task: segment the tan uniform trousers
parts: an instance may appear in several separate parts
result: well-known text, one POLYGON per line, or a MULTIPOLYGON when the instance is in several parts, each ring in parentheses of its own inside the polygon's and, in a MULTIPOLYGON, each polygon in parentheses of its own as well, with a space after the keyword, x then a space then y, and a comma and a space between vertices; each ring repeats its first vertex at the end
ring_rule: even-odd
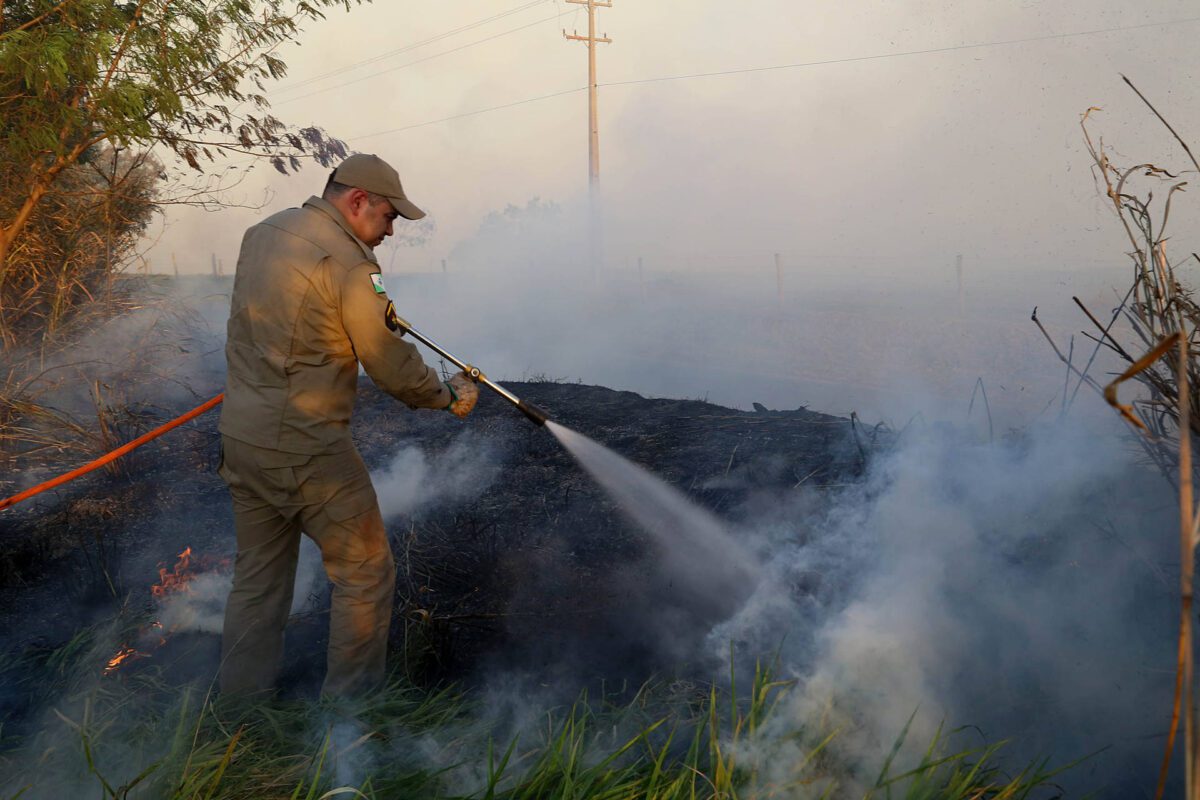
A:
POLYGON ((283 631, 291 609, 301 533, 307 534, 319 546, 327 576, 333 585, 326 675, 321 694, 333 696, 355 695, 381 685, 385 676, 386 646, 394 596, 395 568, 376 497, 363 461, 354 449, 319 455, 290 454, 258 447, 223 436, 221 474, 232 494, 237 546, 233 583, 225 614, 220 673, 220 690, 233 696, 272 690, 279 669, 283 647, 283 631))

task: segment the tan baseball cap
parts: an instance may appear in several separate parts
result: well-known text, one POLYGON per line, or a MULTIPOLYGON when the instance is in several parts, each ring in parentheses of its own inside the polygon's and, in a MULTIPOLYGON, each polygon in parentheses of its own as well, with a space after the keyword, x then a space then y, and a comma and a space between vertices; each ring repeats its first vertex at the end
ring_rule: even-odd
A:
POLYGON ((425 212, 408 200, 403 190, 397 171, 381 158, 373 154, 356 154, 350 156, 335 169, 332 178, 335 182, 367 191, 385 197, 400 216, 410 220, 417 220, 426 216, 425 212))

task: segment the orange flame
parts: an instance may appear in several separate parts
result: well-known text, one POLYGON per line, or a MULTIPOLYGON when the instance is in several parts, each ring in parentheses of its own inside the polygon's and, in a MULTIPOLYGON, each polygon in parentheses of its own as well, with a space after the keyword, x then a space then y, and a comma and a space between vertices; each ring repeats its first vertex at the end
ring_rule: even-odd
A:
MULTIPOLYGON (((203 557, 194 560, 190 545, 180 552, 172 569, 168 570, 164 564, 159 563, 159 582, 149 588, 155 600, 161 602, 173 595, 192 591, 188 585, 195 575, 208 570, 225 568, 230 565, 230 559, 203 557)), ((138 640, 151 650, 165 645, 173 630, 166 630, 160 621, 156 621, 138 631, 138 640)), ((132 660, 151 656, 151 652, 140 652, 133 646, 124 644, 102 670, 102 675, 111 675, 132 660)))
POLYGON ((173 571, 168 571, 165 566, 159 566, 160 583, 150 588, 153 596, 160 599, 171 593, 188 590, 187 584, 192 576, 190 571, 192 551, 189 545, 179 555, 173 571))
POLYGON ((123 646, 107 663, 102 673, 104 675, 109 675, 116 671, 125 663, 140 654, 133 648, 128 646, 123 646))

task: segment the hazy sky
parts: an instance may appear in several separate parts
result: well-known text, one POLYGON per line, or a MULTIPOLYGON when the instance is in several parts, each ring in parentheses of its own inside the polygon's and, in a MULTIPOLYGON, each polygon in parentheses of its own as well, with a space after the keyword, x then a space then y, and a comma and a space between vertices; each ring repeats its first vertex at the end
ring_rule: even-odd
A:
MULTIPOLYGON (((792 262, 835 257, 874 265, 885 275, 937 261, 941 270, 958 253, 989 270, 1014 261, 1080 267, 1121 252, 1116 230, 1094 188, 1077 123, 1088 106, 1103 106, 1095 129, 1131 160, 1156 159, 1182 168, 1180 149, 1118 78, 1125 72, 1150 96, 1184 136, 1200 142, 1200 18, 1194 3, 1172 0, 1127 4, 1113 0, 1003 1, 999 0, 806 3, 783 0, 660 2, 614 0, 614 8, 598 10, 599 27, 615 41, 599 48, 599 71, 600 89, 601 163, 609 257, 614 263, 641 254, 656 264, 716 268, 781 250, 792 262), (937 52, 641 83, 628 81, 933 50, 937 52)), ((378 153, 398 166, 410 196, 437 218, 438 234, 429 247, 402 252, 396 268, 426 270, 477 228, 485 213, 537 197, 571 206, 586 192, 586 91, 580 91, 442 122, 425 123, 585 86, 586 46, 562 38, 561 29, 585 29, 587 12, 562 0, 459 0, 437 3, 390 0, 331 15, 281 51, 291 74, 269 93, 276 113, 289 122, 320 125, 362 151, 378 153), (515 9, 514 13, 414 48, 409 46, 515 9)), ((213 251, 231 268, 242 230, 262 215, 241 209, 207 213, 176 209, 152 258, 160 270, 175 252, 182 269, 206 269, 213 251)), ((232 198, 258 199, 266 186, 275 192, 263 212, 297 204, 320 187, 325 175, 315 167, 287 180, 260 165, 232 198)))

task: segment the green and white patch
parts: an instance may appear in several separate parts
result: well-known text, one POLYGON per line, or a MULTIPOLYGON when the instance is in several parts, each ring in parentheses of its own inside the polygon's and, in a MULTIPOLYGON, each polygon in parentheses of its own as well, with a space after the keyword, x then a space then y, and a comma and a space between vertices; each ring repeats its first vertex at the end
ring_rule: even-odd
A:
POLYGON ((370 273, 370 277, 374 290, 378 294, 383 294, 386 292, 382 278, 381 273, 376 272, 374 273, 370 273))

